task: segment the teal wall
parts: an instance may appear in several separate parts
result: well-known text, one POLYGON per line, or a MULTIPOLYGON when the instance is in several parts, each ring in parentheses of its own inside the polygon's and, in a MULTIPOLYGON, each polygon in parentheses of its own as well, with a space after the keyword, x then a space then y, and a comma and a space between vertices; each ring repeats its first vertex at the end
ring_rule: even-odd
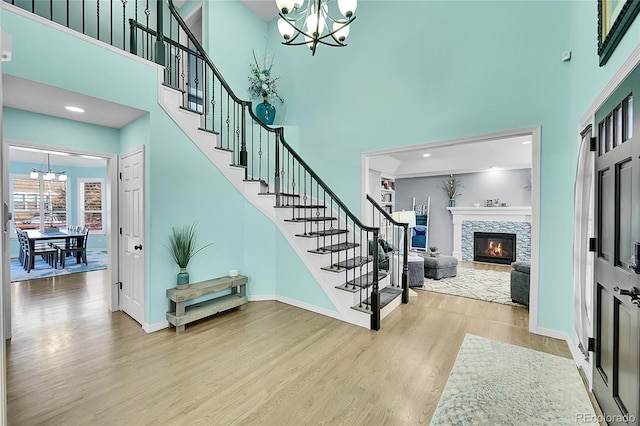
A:
POLYGON ((319 47, 314 57, 303 47, 282 46, 275 22, 269 24, 270 47, 282 76, 282 94, 287 100, 287 120, 300 126, 300 153, 355 212, 360 212, 360 160, 362 152, 439 141, 537 125, 542 127, 542 176, 539 323, 541 327, 568 332, 572 329, 572 218, 575 147, 574 123, 568 122, 570 64, 559 61, 562 52, 569 49, 570 2, 438 1, 396 1, 392 2, 360 2, 346 48, 319 47))
MULTIPOLYGON (((302 262, 290 252, 278 250, 278 241, 283 239, 274 225, 245 200, 158 105, 157 67, 151 64, 138 62, 24 18, 5 9, 2 19, 2 27, 13 36, 13 60, 3 69, 6 73, 147 111, 146 115, 115 132, 117 143, 108 152, 123 153, 141 145, 145 145, 145 257, 146 323, 155 324, 165 320, 167 302, 165 289, 174 287, 178 269, 165 248, 172 227, 199 221, 199 241, 213 245, 195 257, 188 267, 193 282, 227 274, 230 269, 238 269, 249 278, 248 294, 274 296, 277 264, 284 264, 300 270, 302 262)), ((229 55, 228 64, 243 62, 228 79, 244 89, 252 45, 264 45, 264 38, 255 43, 251 38, 267 28, 265 23, 259 29, 239 32, 232 40, 237 48, 219 49, 218 55, 229 55)), ((308 273, 300 276, 285 276, 287 281, 300 287, 306 302, 334 311, 333 305, 326 299, 313 300, 319 286, 308 273)), ((240 28, 250 28, 256 21, 242 4, 229 5, 206 2, 212 6, 237 12, 233 22, 240 28)), ((105 151, 102 145, 78 147, 73 140, 61 138, 53 141, 38 140, 40 143, 86 150, 105 151)), ((45 134, 52 118, 43 116, 37 134, 45 134)), ((220 34, 228 40, 228 34, 220 34)))
POLYGON ((248 85, 249 65, 253 60, 252 51, 263 52, 267 43, 267 24, 240 2, 236 0, 211 0, 204 2, 203 13, 203 20, 205 28, 205 46, 210 57, 232 89, 240 98, 250 100, 247 89, 248 85))

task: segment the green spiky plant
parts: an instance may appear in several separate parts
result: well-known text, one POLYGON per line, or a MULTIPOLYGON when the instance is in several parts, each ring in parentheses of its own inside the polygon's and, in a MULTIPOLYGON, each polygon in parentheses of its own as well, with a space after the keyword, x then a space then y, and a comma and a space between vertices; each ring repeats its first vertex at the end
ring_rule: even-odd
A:
POLYGON ((192 258, 198 253, 209 246, 210 246, 214 243, 210 243, 200 247, 197 246, 196 237, 196 230, 198 222, 196 221, 191 225, 177 228, 175 227, 172 228, 172 235, 169 236, 169 246, 165 246, 177 264, 181 269, 185 269, 192 258))
POLYGON ((438 251, 438 247, 436 246, 430 246, 429 249, 431 252, 436 252, 438 251))

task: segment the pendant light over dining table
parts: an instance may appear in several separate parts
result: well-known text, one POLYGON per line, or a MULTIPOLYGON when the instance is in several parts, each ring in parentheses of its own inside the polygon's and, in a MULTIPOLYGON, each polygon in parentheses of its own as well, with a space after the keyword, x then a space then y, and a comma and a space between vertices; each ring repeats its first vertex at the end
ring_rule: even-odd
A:
POLYGON ((338 11, 330 10, 329 4, 332 0, 276 0, 280 18, 277 23, 279 31, 284 39, 283 44, 296 46, 305 45, 309 47, 314 56, 318 45, 319 44, 335 47, 346 47, 345 41, 349 33, 350 25, 355 19, 355 13, 357 5, 357 0, 336 0, 338 10, 342 16, 336 19, 330 14, 334 14, 338 11))

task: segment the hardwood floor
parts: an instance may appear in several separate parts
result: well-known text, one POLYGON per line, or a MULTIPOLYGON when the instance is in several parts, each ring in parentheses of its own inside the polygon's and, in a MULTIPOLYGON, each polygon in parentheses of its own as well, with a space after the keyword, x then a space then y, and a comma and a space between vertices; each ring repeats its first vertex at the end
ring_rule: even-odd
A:
POLYGON ((244 311, 233 310, 187 326, 186 332, 177 336, 173 328, 146 335, 137 323, 121 312, 110 314, 102 302, 102 292, 105 270, 13 284, 13 338, 8 345, 7 358, 9 424, 16 425, 110 425, 155 424, 182 425, 243 424, 275 425, 326 424, 429 424, 466 332, 566 357, 571 355, 564 341, 529 334, 527 309, 422 291, 387 317, 377 333, 275 301, 250 302, 244 311))

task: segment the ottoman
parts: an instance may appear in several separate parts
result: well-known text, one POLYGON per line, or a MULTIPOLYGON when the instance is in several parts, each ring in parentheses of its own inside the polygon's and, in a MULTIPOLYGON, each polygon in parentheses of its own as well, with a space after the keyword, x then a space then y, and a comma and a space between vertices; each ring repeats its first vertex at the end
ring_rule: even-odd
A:
POLYGON ((512 268, 510 280, 510 289, 512 301, 518 303, 529 306, 530 282, 530 263, 528 262, 517 261, 511 264, 512 268))
POLYGON ((424 284, 424 259, 420 256, 408 256, 408 287, 422 287, 424 284))
POLYGON ((424 277, 438 280, 442 278, 457 276, 457 269, 458 259, 451 256, 443 256, 433 257, 426 255, 428 256, 424 256, 424 277))

